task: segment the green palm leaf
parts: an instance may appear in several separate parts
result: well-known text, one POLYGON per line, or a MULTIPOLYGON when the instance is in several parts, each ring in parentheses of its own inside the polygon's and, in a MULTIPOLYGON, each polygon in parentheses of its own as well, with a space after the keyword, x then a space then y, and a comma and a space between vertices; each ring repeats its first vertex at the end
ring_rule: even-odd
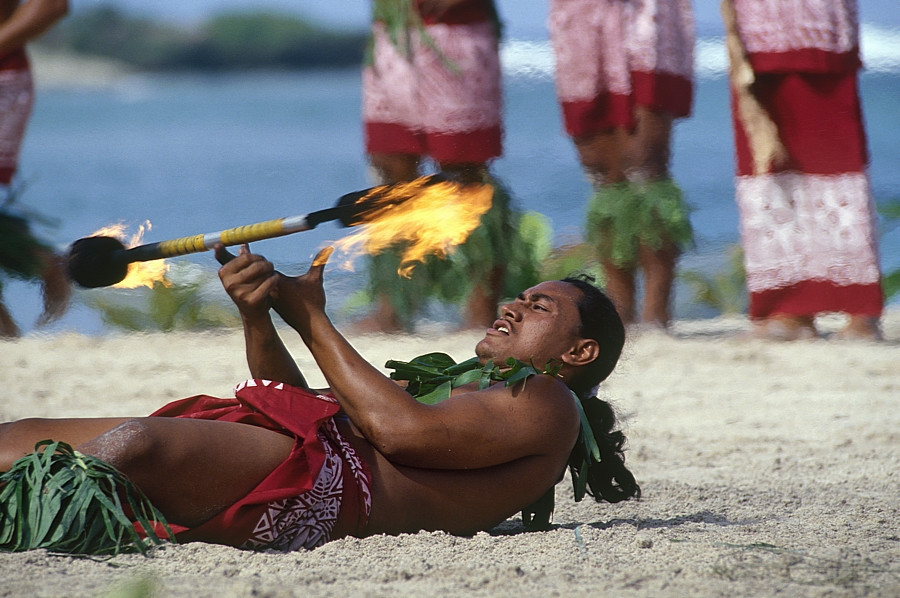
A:
POLYGON ((17 460, 7 472, 0 474, 0 551, 20 551, 42 548, 52 551, 76 554, 114 554, 136 550, 145 554, 150 546, 163 542, 155 532, 156 526, 161 526, 169 539, 174 537, 163 516, 134 484, 120 472, 100 459, 79 453, 66 443, 46 440, 36 443, 34 452, 17 460), (127 515, 120 497, 124 498, 132 515, 127 515), (147 536, 143 538, 136 528, 136 523, 147 536))

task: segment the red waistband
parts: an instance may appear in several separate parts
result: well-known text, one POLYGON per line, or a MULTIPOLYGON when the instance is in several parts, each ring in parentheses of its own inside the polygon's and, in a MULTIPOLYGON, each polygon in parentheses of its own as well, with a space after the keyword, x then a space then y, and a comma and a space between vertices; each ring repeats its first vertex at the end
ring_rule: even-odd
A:
POLYGON ((15 49, 0 57, 0 71, 13 70, 27 70, 29 67, 29 62, 24 47, 15 49))

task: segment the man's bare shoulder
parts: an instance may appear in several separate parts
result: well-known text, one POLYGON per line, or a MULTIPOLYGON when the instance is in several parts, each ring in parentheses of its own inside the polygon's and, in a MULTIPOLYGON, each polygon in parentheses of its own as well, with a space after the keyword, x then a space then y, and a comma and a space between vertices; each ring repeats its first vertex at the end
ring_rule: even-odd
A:
POLYGON ((500 383, 494 385, 485 391, 487 400, 498 403, 510 417, 525 417, 530 420, 538 420, 543 422, 541 426, 561 427, 577 426, 580 420, 575 402, 577 399, 570 389, 559 379, 547 374, 531 376, 524 380, 510 386, 500 383))

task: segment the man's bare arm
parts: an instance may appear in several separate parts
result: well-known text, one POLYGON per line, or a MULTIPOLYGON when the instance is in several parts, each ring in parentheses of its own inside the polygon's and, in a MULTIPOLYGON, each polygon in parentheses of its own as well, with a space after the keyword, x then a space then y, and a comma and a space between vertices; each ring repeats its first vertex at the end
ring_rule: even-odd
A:
POLYGON ((578 415, 572 398, 565 386, 548 376, 538 376, 514 388, 497 385, 489 389, 458 395, 437 405, 422 405, 363 358, 335 328, 325 312, 325 296, 322 287, 322 266, 313 266, 305 276, 280 278, 274 306, 286 321, 300 333, 349 418, 378 450, 394 463, 419 467, 456 469, 481 468, 510 462, 527 456, 542 455, 559 449, 560 444, 568 444, 563 450, 568 451, 574 443, 578 428, 578 415))
POLYGON ((238 256, 231 255, 222 245, 216 245, 216 259, 223 265, 219 272, 223 286, 238 308, 242 319, 246 355, 251 377, 277 381, 304 388, 309 388, 296 362, 283 343, 270 316, 270 294, 277 284, 278 276, 271 263, 260 256, 251 254, 247 245, 241 246, 238 256))

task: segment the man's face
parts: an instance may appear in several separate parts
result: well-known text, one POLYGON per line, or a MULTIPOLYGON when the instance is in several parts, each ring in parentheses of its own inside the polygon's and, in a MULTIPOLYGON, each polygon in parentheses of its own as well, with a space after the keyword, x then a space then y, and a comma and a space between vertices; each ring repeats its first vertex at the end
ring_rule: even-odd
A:
POLYGON ((500 317, 476 346, 476 354, 483 363, 492 360, 501 366, 509 356, 543 369, 549 360, 560 360, 561 356, 568 352, 580 337, 578 333, 581 324, 576 303, 581 297, 581 292, 577 287, 561 281, 546 281, 524 291, 512 302, 502 306, 500 310, 500 317))

